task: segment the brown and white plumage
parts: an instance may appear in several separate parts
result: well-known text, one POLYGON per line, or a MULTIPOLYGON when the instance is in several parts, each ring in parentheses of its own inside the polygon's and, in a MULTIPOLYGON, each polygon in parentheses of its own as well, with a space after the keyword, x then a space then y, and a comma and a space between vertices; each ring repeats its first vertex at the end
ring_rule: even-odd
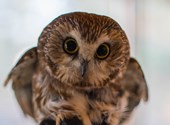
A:
POLYGON ((147 87, 143 73, 137 61, 130 57, 130 49, 128 40, 124 32, 116 21, 108 17, 98 15, 78 12, 63 15, 52 21, 43 31, 39 38, 38 44, 37 48, 30 49, 24 54, 15 67, 14 66, 5 83, 6 85, 11 78, 13 87, 18 101, 25 114, 32 116, 37 122, 42 124, 42 121, 47 118, 56 120, 56 124, 60 124, 60 120, 71 119, 76 116, 81 120, 84 125, 98 124, 119 125, 126 121, 135 107, 137 106, 141 99, 147 100, 148 96, 148 92, 147 87), (76 46, 74 54, 69 52, 67 48, 69 44, 72 44, 70 50, 76 46), (106 57, 102 57, 107 51, 109 52, 106 57), (66 44, 67 41, 71 43, 66 44))
POLYGON ((22 57, 14 67, 11 71, 7 78, 5 82, 5 84, 6 86, 10 79, 12 80, 12 86, 14 90, 16 97, 24 113, 29 115, 33 117, 32 93, 32 77, 35 71, 36 64, 37 60, 37 53, 36 48, 31 48, 33 49, 28 50, 22 57))

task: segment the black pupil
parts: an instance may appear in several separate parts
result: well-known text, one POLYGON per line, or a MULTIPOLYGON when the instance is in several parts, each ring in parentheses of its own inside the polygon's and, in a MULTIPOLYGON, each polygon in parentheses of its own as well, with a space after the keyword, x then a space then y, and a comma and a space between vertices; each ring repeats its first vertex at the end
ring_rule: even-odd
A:
POLYGON ((97 49, 97 51, 98 56, 101 56, 102 57, 107 55, 108 54, 108 50, 106 46, 102 45, 98 47, 100 48, 97 49))
POLYGON ((72 52, 76 50, 77 46, 76 42, 72 40, 68 40, 70 41, 66 42, 66 46, 65 44, 66 49, 70 52, 72 52))

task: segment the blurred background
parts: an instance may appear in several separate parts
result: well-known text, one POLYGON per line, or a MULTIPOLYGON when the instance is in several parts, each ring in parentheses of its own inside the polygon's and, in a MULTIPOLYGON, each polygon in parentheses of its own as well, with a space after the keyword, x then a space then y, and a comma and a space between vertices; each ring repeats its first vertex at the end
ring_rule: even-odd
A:
POLYGON ((56 17, 62 14, 75 11, 82 11, 104 15, 110 16, 118 22, 126 32, 131 45, 131 55, 138 59, 143 69, 148 85, 150 98, 148 103, 141 103, 139 109, 137 109, 133 119, 133 125, 170 125, 170 53, 170 0, 42 0, 0 0, 0 125, 35 125, 34 121, 30 118, 25 118, 14 96, 14 94, 10 85, 4 89, 3 82, 11 69, 15 64, 21 55, 28 49, 37 45, 37 40, 44 27, 56 17))

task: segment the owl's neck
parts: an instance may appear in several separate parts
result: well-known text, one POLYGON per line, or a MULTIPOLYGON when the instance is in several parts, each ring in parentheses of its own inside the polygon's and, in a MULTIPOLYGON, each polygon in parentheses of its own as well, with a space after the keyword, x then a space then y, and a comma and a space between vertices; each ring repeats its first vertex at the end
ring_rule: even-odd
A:
MULTIPOLYGON (((117 101, 117 97, 119 93, 120 88, 116 84, 111 86, 97 87, 99 88, 95 87, 80 87, 72 86, 65 84, 60 83, 59 80, 55 79, 55 78, 50 76, 50 75, 46 73, 44 74, 39 74, 39 77, 45 76, 45 78, 40 78, 36 79, 36 83, 38 84, 39 82, 40 84, 39 80, 43 81, 43 82, 40 83, 44 83, 39 85, 39 88, 47 88, 42 90, 51 90, 48 92, 54 96, 58 96, 59 95, 65 98, 69 98, 74 97, 77 95, 75 94, 79 94, 83 96, 84 96, 90 100, 97 101, 102 101, 107 103, 111 103, 113 104, 117 101), (45 81, 43 80, 47 80, 45 81)), ((45 91, 44 93, 46 93, 45 91)))

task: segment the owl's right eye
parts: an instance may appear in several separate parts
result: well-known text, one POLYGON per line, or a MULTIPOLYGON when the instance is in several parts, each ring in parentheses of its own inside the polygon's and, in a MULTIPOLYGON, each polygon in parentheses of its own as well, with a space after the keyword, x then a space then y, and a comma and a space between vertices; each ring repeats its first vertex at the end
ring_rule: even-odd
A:
POLYGON ((72 55, 78 52, 79 48, 75 39, 71 38, 67 39, 64 41, 63 48, 65 52, 72 55))

